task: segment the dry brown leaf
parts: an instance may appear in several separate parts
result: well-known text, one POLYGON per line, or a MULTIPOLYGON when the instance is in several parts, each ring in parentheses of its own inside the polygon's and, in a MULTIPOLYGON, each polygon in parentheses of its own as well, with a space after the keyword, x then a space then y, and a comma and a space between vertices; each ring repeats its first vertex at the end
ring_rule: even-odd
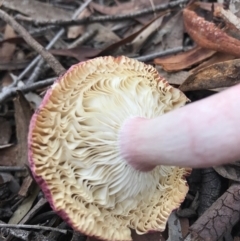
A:
POLYGON ((27 164, 28 156, 28 130, 31 117, 33 113, 32 108, 31 110, 30 105, 21 92, 17 92, 17 96, 14 100, 15 114, 16 130, 17 134, 18 146, 18 165, 21 166, 27 164))
MULTIPOLYGON (((83 25, 78 25, 80 26, 73 26, 68 28, 67 38, 68 37, 70 39, 77 38, 77 37, 85 32, 85 28, 87 28, 83 25)), ((91 14, 91 12, 87 9, 89 8, 85 8, 79 15, 77 19, 79 19, 90 16, 91 14)))
POLYGON ((5 145, 9 143, 11 137, 12 131, 10 122, 8 121, 4 118, 0 117, 0 134, 1 132, 0 139, 0 145, 5 145))
POLYGON ((42 20, 54 20, 52 19, 59 20, 63 20, 70 19, 72 15, 72 13, 68 11, 55 7, 49 3, 44 3, 39 1, 27 0, 6 0, 8 1, 3 1, 2 4, 5 8, 7 8, 20 12, 25 15, 32 17, 33 19, 41 21, 42 20))
POLYGON ((13 82, 12 78, 9 73, 7 73, 4 75, 3 76, 1 80, 1 85, 0 86, 2 87, 0 87, 3 92, 4 90, 4 88, 11 84, 13 82))
POLYGON ((86 29, 88 30, 86 31, 93 30, 91 31, 97 30, 97 33, 94 37, 94 43, 95 41, 98 45, 94 47, 99 48, 105 48, 110 45, 121 40, 118 35, 117 35, 107 27, 106 27, 101 24, 97 23, 93 23, 93 24, 88 25, 86 29))
POLYGON ((162 24, 160 29, 157 33, 157 34, 153 36, 152 41, 147 47, 147 51, 144 51, 144 54, 149 54, 158 52, 163 51, 166 49, 171 48, 182 46, 183 40, 183 23, 182 16, 181 12, 178 13, 170 17, 165 24, 162 24))
POLYGON ((20 195, 18 196, 24 197, 28 196, 29 191, 33 186, 35 182, 32 178, 31 176, 27 176, 23 181, 22 185, 18 193, 20 195))
POLYGON ((204 49, 200 47, 197 47, 193 49, 186 52, 181 53, 174 56, 165 57, 159 58, 154 59, 154 63, 158 65, 161 65, 165 71, 170 71, 168 72, 183 70, 189 68, 193 65, 199 64, 201 62, 214 55, 215 51, 213 51, 208 49, 204 49))
MULTIPOLYGON (((1 61, 10 61, 14 53, 16 46, 16 44, 7 42, 3 43, 3 44, 0 49, 0 57, 1 61)), ((16 37, 16 35, 13 29, 8 25, 7 24, 5 30, 4 35, 4 39, 12 38, 16 37)))
MULTIPOLYGON (((90 5, 92 8, 99 12, 103 14, 111 15, 124 14, 133 13, 131 12, 143 10, 146 8, 152 7, 153 11, 155 6, 155 5, 168 3, 170 1, 168 0, 136 0, 134 1, 130 1, 126 3, 119 4, 116 6, 110 7, 102 5, 92 2, 90 5)), ((147 24, 154 16, 154 18, 156 17, 156 13, 155 13, 147 15, 134 18, 141 23, 143 24, 147 24)))
POLYGON ((236 162, 236 163, 229 164, 215 167, 213 167, 216 172, 223 177, 231 180, 239 182, 240 180, 240 162, 236 162))
POLYGON ((153 0, 137 0, 139 1, 134 0, 136 1, 132 1, 125 3, 120 4, 117 6, 110 7, 103 5, 102 5, 92 2, 91 1, 90 6, 100 13, 109 15, 124 14, 131 13, 138 10, 144 9, 148 7, 153 7, 154 10, 154 5, 161 4, 165 3, 165 1, 153 0))
POLYGON ((184 29, 182 12, 179 12, 171 18, 165 26, 163 26, 163 30, 165 29, 166 32, 165 33, 163 36, 162 43, 163 48, 165 49, 172 48, 180 46, 182 46, 183 41, 183 37, 184 29))
POLYGON ((165 239, 162 234, 163 233, 158 232, 145 234, 143 235, 137 235, 134 231, 132 234, 133 241, 165 241, 165 239))
POLYGON ((204 89, 212 89, 224 87, 229 87, 237 84, 240 83, 239 73, 240 69, 240 59, 235 59, 237 60, 232 60, 219 63, 211 65, 205 68, 201 69, 194 73, 189 76, 185 81, 179 88, 183 91, 203 90, 204 89))
POLYGON ((236 57, 233 56, 228 54, 217 52, 211 57, 211 58, 198 65, 197 67, 190 69, 191 73, 194 73, 201 69, 210 65, 215 64, 217 63, 226 61, 235 59, 236 57))
POLYGON ((187 8, 183 10, 184 24, 187 32, 198 45, 204 48, 205 48, 225 53, 240 57, 240 42, 239 40, 232 37, 227 34, 222 30, 218 28, 215 24, 205 20, 205 19, 199 16, 193 11, 187 8))
POLYGON ((155 32, 156 32, 161 25, 163 18, 166 13, 160 15, 146 28, 141 32, 132 40, 130 44, 128 44, 128 48, 130 48, 132 53, 137 53, 141 49, 143 45, 149 37, 150 36, 155 32))
POLYGON ((173 28, 178 32, 182 31, 183 33, 182 27, 182 23, 180 27, 180 28, 179 27, 179 22, 182 22, 182 15, 179 13, 170 18, 165 24, 161 26, 161 28, 155 36, 153 37, 152 42, 156 45, 162 42, 163 41, 163 37, 165 37, 173 32, 173 28), (181 19, 178 18, 181 17, 181 19), (179 28, 180 29, 179 31, 178 28, 179 28))
POLYGON ((0 166, 13 166, 17 165, 18 159, 17 152, 18 154, 18 147, 16 144, 15 146, 5 147, 7 148, 0 149, 0 166))
POLYGON ((174 73, 169 73, 163 70, 160 66, 156 66, 156 68, 161 76, 165 78, 168 82, 169 84, 174 85, 180 85, 186 80, 189 75, 189 71, 181 71, 174 73))
POLYGON ((129 48, 126 47, 126 45, 130 43, 140 34, 150 25, 152 25, 150 24, 156 20, 154 19, 147 24, 141 28, 141 29, 127 37, 115 43, 114 43, 106 48, 96 55, 91 57, 105 56, 110 54, 111 55, 119 55, 123 54, 128 55, 129 51, 130 51, 129 48))
POLYGON ((187 235, 189 231, 189 219, 187 218, 180 218, 180 223, 182 232, 182 236, 184 237, 187 236, 187 235))

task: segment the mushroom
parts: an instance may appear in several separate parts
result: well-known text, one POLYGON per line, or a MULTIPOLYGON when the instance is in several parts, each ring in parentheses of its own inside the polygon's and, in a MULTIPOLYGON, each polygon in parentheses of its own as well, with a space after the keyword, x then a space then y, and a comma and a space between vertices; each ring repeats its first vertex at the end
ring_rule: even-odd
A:
POLYGON ((174 165, 172 166, 199 168, 217 166, 233 162, 240 160, 240 113, 239 109, 240 103, 240 83, 219 93, 187 105, 183 107, 167 113, 165 115, 149 119, 136 117, 127 120, 122 128, 120 143, 120 147, 121 155, 125 160, 128 163, 136 169, 143 171, 150 170, 159 165, 174 165))
POLYGON ((160 116, 184 105, 188 100, 184 94, 179 90, 170 86, 158 73, 154 67, 123 56, 115 58, 110 56, 96 58, 73 66, 61 77, 57 80, 47 92, 38 110, 32 117, 29 134, 29 161, 34 178, 40 186, 51 206, 65 221, 75 229, 87 235, 96 237, 105 240, 131 240, 131 229, 135 229, 138 234, 164 230, 169 216, 174 209, 178 208, 184 199, 188 189, 185 178, 190 172, 190 168, 160 165, 143 172, 137 170, 125 160, 121 154, 120 137, 125 122, 136 117, 151 119, 160 116))

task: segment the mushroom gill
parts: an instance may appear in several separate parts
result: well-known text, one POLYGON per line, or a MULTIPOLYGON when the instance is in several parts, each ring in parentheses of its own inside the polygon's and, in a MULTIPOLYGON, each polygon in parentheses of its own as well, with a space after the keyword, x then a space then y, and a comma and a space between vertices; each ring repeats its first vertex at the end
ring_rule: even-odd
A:
POLYGON ((47 93, 39 109, 32 118, 29 135, 29 160, 34 177, 41 187, 53 209, 75 229, 85 234, 107 240, 131 240, 131 234, 130 229, 135 229, 138 234, 142 234, 152 231, 164 231, 167 220, 173 209, 177 208, 184 199, 188 189, 185 178, 190 169, 171 166, 158 166, 149 172, 141 172, 134 169, 122 158, 119 152, 118 139, 121 127, 125 120, 132 117, 154 118, 184 105, 187 99, 181 91, 170 86, 158 73, 152 66, 122 56, 117 58, 111 57, 100 57, 76 65, 70 68, 66 74, 59 78, 47 93))

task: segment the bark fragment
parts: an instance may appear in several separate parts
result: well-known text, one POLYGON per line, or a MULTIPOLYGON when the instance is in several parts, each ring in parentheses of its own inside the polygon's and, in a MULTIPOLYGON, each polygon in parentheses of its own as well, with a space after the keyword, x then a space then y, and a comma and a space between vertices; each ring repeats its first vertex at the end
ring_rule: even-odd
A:
POLYGON ((191 240, 192 241, 217 241, 237 223, 240 218, 240 183, 236 183, 231 185, 227 191, 195 222, 190 228, 190 234, 186 237, 185 241, 191 240))

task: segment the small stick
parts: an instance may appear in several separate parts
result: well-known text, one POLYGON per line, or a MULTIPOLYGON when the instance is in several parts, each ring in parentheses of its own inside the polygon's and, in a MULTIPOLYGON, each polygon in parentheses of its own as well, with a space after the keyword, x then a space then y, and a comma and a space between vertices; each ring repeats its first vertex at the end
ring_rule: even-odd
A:
POLYGON ((37 42, 27 31, 25 28, 24 28, 15 20, 9 15, 7 13, 0 9, 0 18, 2 19, 10 25, 15 31, 19 33, 28 44, 45 59, 48 64, 49 64, 56 74, 56 75, 60 75, 64 73, 66 71, 65 69, 53 55, 44 49, 44 47, 37 42))
POLYGON ((92 16, 80 19, 62 20, 50 20, 44 21, 46 20, 35 21, 37 20, 26 18, 28 19, 21 19, 21 20, 34 23, 34 24, 39 25, 60 25, 65 26, 76 25, 80 25, 88 23, 100 22, 113 21, 124 20, 138 17, 153 13, 154 12, 162 11, 167 9, 176 7, 187 2, 189 0, 177 0, 179 1, 169 2, 171 3, 156 5, 153 9, 152 7, 132 13, 129 14, 115 15, 98 16, 96 17, 92 16))
POLYGON ((60 28, 57 26, 45 26, 40 28, 34 29, 30 31, 29 32, 30 35, 34 35, 37 36, 46 34, 47 31, 54 30, 60 28))
POLYGON ((0 105, 8 99, 12 97, 16 96, 17 91, 23 91, 21 92, 26 93, 37 89, 40 88, 46 87, 52 84, 56 79, 56 77, 52 78, 51 78, 44 80, 38 82, 27 86, 25 85, 20 87, 16 87, 7 89, 2 93, 0 93, 0 105))
POLYGON ((11 224, 4 224, 0 223, 0 228, 7 228, 24 229, 37 229, 41 230, 54 231, 59 232, 65 234, 67 234, 67 230, 60 229, 56 228, 49 227, 37 225, 31 225, 15 224, 17 225, 11 224))
POLYGON ((72 43, 68 45, 68 47, 69 49, 74 48, 81 45, 86 42, 90 39, 94 37, 93 36, 97 34, 98 31, 96 30, 89 30, 89 31, 84 33, 82 36, 77 39, 72 43))
MULTIPOLYGON (((45 68, 44 63, 45 65, 45 62, 43 58, 41 58, 38 62, 30 76, 28 78, 26 82, 25 81, 26 85, 27 85, 31 84, 35 82, 36 82, 39 77, 39 74, 40 76, 41 72, 44 72, 45 68)), ((19 77, 18 79, 20 79, 19 77)))
POLYGON ((0 166, 0 172, 12 172, 23 171, 27 171, 27 168, 26 167, 18 166, 0 166))
MULTIPOLYGON (((17 80, 17 82, 23 78, 42 58, 41 59, 41 55, 38 55, 38 56, 34 58, 28 66, 28 67, 25 68, 18 77, 17 80)), ((66 30, 62 29, 57 32, 57 33, 54 37, 45 48, 47 50, 51 49, 51 48, 57 41, 65 32, 65 31, 66 30)), ((27 84, 30 84, 32 83, 29 83, 27 80, 27 84)), ((29 79, 31 78, 30 76, 29 79)))
POLYGON ((171 49, 169 49, 155 53, 143 56, 138 57, 134 57, 134 59, 137 59, 139 61, 145 62, 153 60, 155 58, 164 56, 172 54, 175 54, 180 52, 184 50, 184 49, 181 45, 180 47, 176 47, 171 49))

